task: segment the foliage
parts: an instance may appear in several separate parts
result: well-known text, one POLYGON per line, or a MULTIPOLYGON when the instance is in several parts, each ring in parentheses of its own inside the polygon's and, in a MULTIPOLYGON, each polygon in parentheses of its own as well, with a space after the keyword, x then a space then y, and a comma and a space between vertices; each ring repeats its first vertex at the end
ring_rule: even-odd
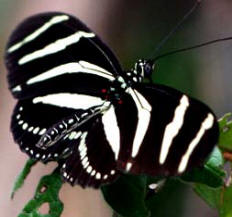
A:
MULTIPOLYGON (((60 217, 63 210, 63 204, 60 200, 58 195, 60 190, 62 186, 62 181, 60 176, 59 171, 55 170, 52 174, 42 177, 38 185, 33 199, 32 199, 27 203, 22 211, 19 215, 19 217, 60 217), (49 205, 49 213, 44 215, 39 212, 39 208, 44 204, 45 204, 48 203, 49 205)), ((14 189, 18 189, 21 185, 16 183, 22 183, 23 178, 27 178, 28 172, 34 164, 33 160, 28 160, 25 167, 22 172, 19 176, 16 182, 14 189)), ((15 190, 12 192, 15 193, 15 190)))
POLYGON ((13 189, 11 195, 11 199, 15 198, 14 197, 14 195, 18 189, 19 189, 23 186, 24 182, 24 181, 29 174, 33 165, 35 165, 36 161, 32 159, 29 159, 26 163, 22 171, 21 172, 18 176, 14 184, 13 189))
MULTIPOLYGON (((209 187, 206 182, 206 184, 196 184, 194 187, 195 192, 210 206, 218 210, 219 216, 222 217, 232 217, 232 193, 231 174, 231 170, 230 168, 228 172, 229 174, 224 183, 216 188, 209 187)), ((229 158, 225 157, 225 156, 229 156, 231 155, 232 145, 232 123, 230 120, 232 116, 232 114, 230 113, 223 116, 219 121, 220 130, 219 147, 223 152, 224 154, 225 160, 223 164, 222 160, 220 163, 219 156, 216 160, 216 158, 212 159, 212 165, 219 168, 219 169, 229 160, 228 164, 231 168, 230 156, 229 158)))

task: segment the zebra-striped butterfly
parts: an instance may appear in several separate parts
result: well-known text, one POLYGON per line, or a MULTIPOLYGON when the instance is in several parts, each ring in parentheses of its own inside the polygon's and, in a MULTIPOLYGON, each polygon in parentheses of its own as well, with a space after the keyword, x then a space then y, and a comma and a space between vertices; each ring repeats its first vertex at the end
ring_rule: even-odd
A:
POLYGON ((143 83, 144 78, 151 76, 154 62, 150 60, 139 60, 132 69, 127 71, 123 70, 112 52, 95 34, 80 21, 71 15, 56 12, 36 15, 29 18, 19 25, 13 33, 6 48, 6 65, 9 72, 8 77, 9 87, 13 95, 18 101, 13 113, 11 127, 14 139, 22 151, 27 153, 30 157, 43 162, 54 161, 60 162, 61 172, 64 179, 73 185, 78 184, 84 187, 92 187, 97 188, 103 184, 112 182, 122 173, 157 175, 178 175, 202 163, 212 150, 218 139, 218 126, 216 118, 212 111, 204 104, 172 88, 163 85, 143 83))

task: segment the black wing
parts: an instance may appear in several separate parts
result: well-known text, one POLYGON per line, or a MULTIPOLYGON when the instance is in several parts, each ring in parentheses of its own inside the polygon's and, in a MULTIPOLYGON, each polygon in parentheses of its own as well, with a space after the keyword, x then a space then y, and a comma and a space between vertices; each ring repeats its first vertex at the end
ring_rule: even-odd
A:
POLYGON ((10 90, 16 98, 20 99, 58 92, 73 92, 86 93, 94 95, 99 95, 102 88, 108 88, 109 84, 122 70, 116 58, 107 46, 88 28, 79 20, 68 14, 54 12, 41 14, 30 17, 18 26, 11 36, 6 49, 6 53, 5 57, 8 70, 8 78, 10 90))
MULTIPOLYGON (((121 70, 120 66, 112 53, 102 41, 82 23, 77 19, 68 14, 60 13, 45 13, 30 17, 17 27, 10 38, 6 50, 6 64, 9 72, 8 78, 10 89, 14 96, 20 100, 16 106, 12 120, 11 126, 16 142, 20 144, 26 141, 33 147, 41 134, 31 133, 24 129, 28 126, 34 126, 34 133, 39 129, 48 129, 58 122, 72 114, 78 110, 82 111, 91 107, 102 104, 102 89, 108 89, 109 86, 121 70), (15 118, 19 116, 18 109, 23 106, 23 120, 15 118)), ((25 146, 20 146, 23 151, 25 146)), ((27 127, 31 130, 33 128, 27 127)))
POLYGON ((117 107, 118 124, 121 130, 121 146, 118 162, 118 168, 124 171, 136 174, 163 175, 176 175, 199 165, 205 160, 216 144, 218 140, 219 131, 216 117, 210 109, 204 104, 172 88, 161 85, 150 85, 138 84, 135 89, 130 88, 127 95, 123 101, 122 105, 117 107), (133 99, 133 109, 126 109, 128 107, 125 102, 129 96, 133 99), (126 132, 123 128, 126 123, 126 132), (125 141, 125 137, 130 140, 125 141))
MULTIPOLYGON (((77 150, 82 139, 84 131, 88 133, 88 139, 86 143, 88 150, 92 152, 92 148, 106 146, 103 140, 98 142, 101 144, 93 144, 93 138, 89 130, 92 132, 92 123, 99 132, 101 125, 94 122, 98 119, 91 118, 86 112, 92 108, 99 107, 105 102, 102 98, 102 90, 107 90, 116 77, 121 73, 121 68, 117 60, 113 54, 103 42, 89 29, 81 22, 70 15, 62 13, 44 13, 29 18, 19 25, 13 33, 7 46, 5 58, 7 67, 9 72, 8 77, 9 86, 12 93, 19 101, 14 110, 11 123, 11 128, 14 139, 19 145, 22 151, 26 152, 30 157, 45 162, 52 160, 63 160, 67 159, 67 173, 72 168, 75 174, 71 173, 74 177, 78 177, 78 181, 73 178, 76 183, 80 183, 83 186, 98 186, 102 183, 108 182, 117 176, 115 165, 116 163, 110 146, 98 151, 96 155, 92 153, 89 155, 89 161, 96 167, 96 174, 90 173, 91 178, 95 175, 96 181, 87 177, 88 173, 80 180, 80 174, 84 171, 76 169, 79 168, 77 150), (65 129, 63 128, 68 127, 68 121, 74 117, 78 120, 84 117, 87 123, 65 129), (77 161, 75 165, 69 164, 73 159, 77 161), (50 139, 49 142, 40 143, 45 139, 50 139), (101 172, 101 176, 99 179, 99 172, 101 172)), ((93 135, 97 134, 93 131, 93 135)))

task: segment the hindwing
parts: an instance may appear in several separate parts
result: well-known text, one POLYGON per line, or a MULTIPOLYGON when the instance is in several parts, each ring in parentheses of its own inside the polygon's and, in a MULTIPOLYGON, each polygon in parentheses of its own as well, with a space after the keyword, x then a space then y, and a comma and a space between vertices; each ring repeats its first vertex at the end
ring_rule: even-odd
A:
POLYGON ((115 132, 111 132, 115 137, 113 142, 109 137, 109 129, 104 128, 104 116, 109 112, 112 114, 109 109, 104 115, 99 115, 94 118, 91 122, 89 122, 85 128, 86 130, 82 135, 78 144, 76 144, 71 155, 70 155, 62 166, 61 173, 65 180, 73 185, 78 184, 84 187, 91 187, 98 188, 100 185, 114 181, 118 177, 119 173, 116 166, 117 154, 119 150, 119 140, 118 143, 115 140, 119 139, 119 136, 115 135, 115 132))
MULTIPOLYGON (((118 108, 118 117, 124 113, 124 117, 128 115, 129 119, 123 121, 126 124, 131 126, 127 128, 134 128, 130 141, 125 142, 121 141, 121 145, 122 149, 119 156, 118 167, 127 172, 138 174, 142 173, 152 175, 178 175, 194 167, 201 165, 217 143, 219 131, 216 117, 210 109, 204 104, 172 88, 161 85, 157 85, 137 84, 134 90, 128 92, 134 100, 134 112, 126 111, 123 105, 118 108)), ((121 138, 128 136, 127 132, 121 131, 121 138)))

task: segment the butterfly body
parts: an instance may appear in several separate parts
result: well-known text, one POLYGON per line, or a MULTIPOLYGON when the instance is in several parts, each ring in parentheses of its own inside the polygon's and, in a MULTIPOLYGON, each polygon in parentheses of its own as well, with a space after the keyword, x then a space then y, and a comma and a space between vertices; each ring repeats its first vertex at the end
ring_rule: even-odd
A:
POLYGON ((36 15, 27 19, 15 30, 10 38, 6 51, 6 65, 9 71, 8 76, 9 87, 13 95, 18 101, 12 116, 11 128, 14 139, 24 153, 25 152, 32 158, 45 162, 54 160, 60 162, 62 175, 65 180, 73 185, 78 184, 84 187, 92 187, 97 188, 103 184, 112 182, 123 172, 137 174, 160 175, 178 175, 202 163, 213 149, 218 139, 218 126, 216 118, 212 111, 204 104, 172 88, 161 85, 143 83, 144 78, 151 78, 154 63, 150 60, 139 60, 130 71, 123 71, 112 51, 87 27, 79 20, 67 14, 54 12, 36 15))

